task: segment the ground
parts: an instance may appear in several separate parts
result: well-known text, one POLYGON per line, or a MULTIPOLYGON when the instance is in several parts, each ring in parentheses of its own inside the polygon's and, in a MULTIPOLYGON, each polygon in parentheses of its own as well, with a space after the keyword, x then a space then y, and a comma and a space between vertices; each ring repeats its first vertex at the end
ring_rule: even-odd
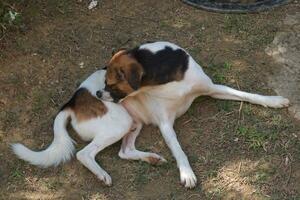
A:
MULTIPOLYGON (((75 159, 55 168, 41 169, 17 159, 12 153, 8 145, 14 142, 21 142, 34 149, 43 149, 53 140, 52 123, 59 108, 70 96, 80 82, 99 67, 104 66, 113 51, 122 47, 132 47, 145 41, 166 40, 174 42, 188 50, 215 82, 225 84, 248 91, 272 95, 279 94, 286 89, 277 90, 276 85, 270 83, 269 77, 277 77, 282 65, 271 56, 270 51, 277 43, 273 41, 280 30, 285 30, 287 26, 284 22, 288 14, 294 16, 300 9, 297 1, 271 11, 257 14, 243 15, 215 14, 196 9, 176 0, 157 1, 137 0, 112 1, 102 0, 94 10, 87 10, 88 1, 55 0, 51 1, 42 0, 38 2, 25 3, 20 6, 23 22, 21 28, 8 30, 0 42, 0 161, 0 199, 169 199, 300 199, 300 125, 287 109, 271 109, 245 103, 217 100, 207 97, 198 97, 187 113, 176 121, 175 126, 179 140, 190 161, 199 182, 196 188, 191 190, 186 189, 179 184, 179 175, 176 165, 157 128, 148 126, 143 129, 137 143, 139 149, 151 151, 162 154, 169 162, 161 166, 152 166, 141 162, 121 160, 117 155, 121 143, 117 143, 98 154, 97 161, 112 175, 113 187, 106 187, 75 159)), ((77 142, 77 151, 87 144, 79 140, 70 128, 70 133, 77 142)), ((287 82, 285 79, 275 79, 287 82)))

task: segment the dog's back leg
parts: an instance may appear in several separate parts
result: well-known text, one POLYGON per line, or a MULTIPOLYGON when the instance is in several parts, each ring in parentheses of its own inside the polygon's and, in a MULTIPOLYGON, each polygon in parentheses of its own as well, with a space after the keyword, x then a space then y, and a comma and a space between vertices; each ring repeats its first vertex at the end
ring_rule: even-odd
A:
POLYGON ((157 154, 149 152, 145 152, 137 150, 135 146, 135 141, 140 132, 142 128, 142 124, 138 122, 136 122, 135 125, 135 130, 132 131, 123 137, 121 148, 119 152, 119 154, 120 158, 124 159, 135 160, 141 160, 147 162, 151 164, 159 164, 166 161, 163 157, 157 154))
POLYGON ((104 143, 108 141, 102 141, 100 142, 96 140, 94 140, 84 148, 81 151, 77 152, 76 156, 79 161, 93 173, 101 180, 107 185, 109 186, 112 184, 112 180, 109 174, 103 169, 99 166, 95 160, 95 155, 106 147, 110 145, 112 143, 104 143))
POLYGON ((281 96, 267 96, 256 94, 249 93, 241 91, 231 88, 227 86, 215 84, 211 83, 213 84, 208 85, 209 89, 208 95, 214 98, 231 100, 244 101, 249 102, 254 104, 258 104, 267 107, 280 108, 289 106, 289 101, 288 99, 281 96))

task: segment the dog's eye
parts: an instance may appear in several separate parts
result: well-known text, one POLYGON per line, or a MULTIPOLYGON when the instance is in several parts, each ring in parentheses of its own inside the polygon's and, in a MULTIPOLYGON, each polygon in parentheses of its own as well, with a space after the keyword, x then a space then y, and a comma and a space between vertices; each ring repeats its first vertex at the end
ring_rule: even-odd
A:
POLYGON ((123 70, 121 69, 122 70, 117 70, 116 77, 117 80, 124 80, 125 78, 125 74, 123 70))

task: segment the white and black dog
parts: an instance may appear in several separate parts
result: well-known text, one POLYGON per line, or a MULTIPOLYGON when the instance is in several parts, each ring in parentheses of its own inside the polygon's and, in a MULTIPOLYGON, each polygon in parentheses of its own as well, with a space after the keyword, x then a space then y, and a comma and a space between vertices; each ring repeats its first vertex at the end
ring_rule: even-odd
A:
POLYGON ((57 115, 54 122, 54 138, 52 144, 45 150, 38 152, 33 151, 21 144, 13 144, 12 147, 15 154, 20 158, 31 163, 31 164, 43 167, 55 166, 70 159, 73 154, 75 149, 73 144, 74 142, 68 134, 66 127, 70 117, 72 126, 74 129, 84 141, 93 141, 76 154, 77 159, 107 185, 111 185, 112 181, 110 175, 97 164, 95 160, 96 154, 108 146, 116 142, 129 132, 132 126, 133 120, 123 106, 115 103, 102 101, 96 98, 96 92, 104 88, 105 70, 98 70, 87 78, 80 86, 69 101, 69 102, 65 104, 57 115))
MULTIPOLYGON (((170 42, 153 42, 144 44, 131 50, 121 50, 114 55, 108 64, 107 69, 105 90, 98 93, 98 97, 108 100, 121 101, 133 118, 136 125, 135 130, 128 134, 123 139, 121 149, 119 153, 120 157, 127 159, 142 160, 149 159, 149 153, 138 151, 135 147, 135 141, 142 127, 142 124, 153 124, 158 126, 166 142, 177 162, 180 173, 181 182, 186 187, 190 188, 195 187, 197 180, 188 160, 177 139, 173 126, 174 120, 186 112, 195 98, 199 96, 206 95, 216 98, 240 101, 246 101, 254 104, 258 104, 266 107, 281 108, 289 105, 289 100, 280 96, 265 96, 239 91, 223 85, 214 84, 210 78, 204 73, 200 65, 182 48, 170 42)), ((164 157, 151 153, 153 162, 165 161, 164 157)))

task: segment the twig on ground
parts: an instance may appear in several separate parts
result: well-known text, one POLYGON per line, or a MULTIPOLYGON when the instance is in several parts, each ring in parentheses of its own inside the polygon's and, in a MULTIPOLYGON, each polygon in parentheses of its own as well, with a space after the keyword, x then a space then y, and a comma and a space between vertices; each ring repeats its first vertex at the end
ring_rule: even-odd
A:
MULTIPOLYGON (((243 106, 243 101, 240 102, 239 113, 239 119, 241 119, 242 110, 243 106)), ((240 91, 240 87, 238 81, 236 81, 237 86, 240 91)))
POLYGON ((229 112, 224 114, 224 116, 227 116, 232 114, 236 111, 231 111, 229 112))
POLYGON ((190 195, 187 199, 189 199, 195 196, 200 198, 202 196, 199 194, 194 194, 190 195))
POLYGON ((241 119, 241 113, 243 106, 243 102, 240 103, 239 112, 239 119, 241 119))
POLYGON ((241 163, 240 161, 238 169, 238 175, 240 173, 242 165, 242 161, 241 163))
POLYGON ((60 106, 53 100, 55 99, 51 98, 50 99, 54 106, 60 106))
MULTIPOLYGON (((289 183, 291 178, 292 170, 292 163, 291 162, 287 163, 289 164, 289 172, 288 177, 286 183, 286 187, 289 183)), ((290 158, 290 160, 291 160, 291 159, 290 158)))
POLYGON ((183 126, 191 122, 193 120, 191 119, 190 119, 186 121, 182 124, 183 126))

